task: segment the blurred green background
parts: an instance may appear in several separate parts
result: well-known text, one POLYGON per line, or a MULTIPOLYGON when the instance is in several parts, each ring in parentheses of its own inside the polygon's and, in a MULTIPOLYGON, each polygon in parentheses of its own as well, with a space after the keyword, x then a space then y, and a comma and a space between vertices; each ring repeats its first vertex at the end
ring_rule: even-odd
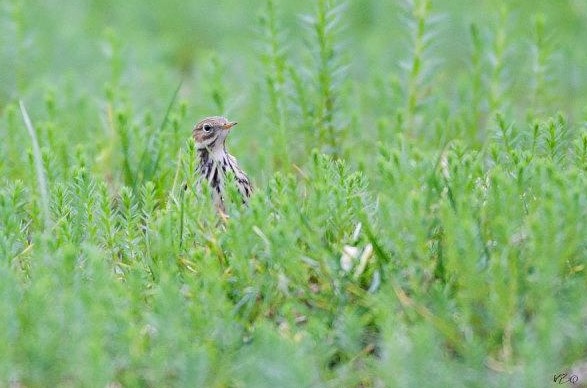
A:
MULTIPOLYGON (((247 166, 267 165, 266 174, 275 166, 263 157, 263 149, 276 131, 263 117, 267 111, 264 74, 271 70, 261 64, 266 45, 261 18, 266 9, 264 1, 160 1, 82 1, 76 2, 3 0, 1 4, 0 29, 0 110, 5 118, 8 105, 22 98, 27 103, 34 117, 41 119, 47 115, 42 109, 44 99, 51 95, 61 120, 59 131, 74 144, 99 144, 103 137, 108 93, 117 92, 116 102, 126 99, 136 113, 135 121, 149 114, 157 123, 161 119, 178 83, 182 83, 179 98, 188 108, 180 131, 187 137, 192 124, 205 115, 226 114, 242 124, 232 137, 247 166), (223 112, 212 97, 216 87, 220 90, 223 112)), ((546 105, 551 113, 560 110, 575 122, 585 116, 583 92, 586 88, 587 56, 583 43, 587 40, 587 4, 581 0, 546 1, 488 1, 464 2, 440 0, 433 3, 431 13, 433 35, 426 50, 425 62, 431 74, 421 85, 436 107, 436 115, 445 118, 459 117, 472 101, 466 90, 473 77, 472 58, 475 52, 470 26, 475 25, 479 35, 482 83, 492 79, 494 49, 503 33, 502 81, 505 92, 498 109, 524 121, 530 109, 540 112, 546 105), (547 47, 545 85, 538 102, 530 97, 534 77, 532 45, 537 17, 544 21, 542 36, 547 47)), ((346 134, 363 140, 390 140, 375 136, 375 127, 381 118, 391 120, 403 103, 401 91, 406 75, 400 64, 411 61, 410 2, 362 0, 348 2, 337 25, 337 41, 339 62, 346 70, 340 100, 342 123, 347 129, 346 134), (359 121, 361 128, 352 127, 359 121)), ((276 16, 288 65, 298 69, 302 74, 312 68, 312 30, 303 24, 302 15, 312 14, 316 6, 311 2, 279 1, 276 16)), ((487 120, 465 131, 467 136, 482 139, 487 128, 487 120)), ((295 117, 288 120, 289 137, 295 142, 301 129, 300 121, 295 117)), ((429 120, 421 132, 434 143, 438 142, 429 120)), ((485 104, 481 109, 491 122, 494 107, 485 104)), ((353 142, 351 147, 364 151, 359 144, 353 142)), ((293 160, 304 157, 299 149, 293 160)), ((488 86, 479 93, 490 95, 488 86)))

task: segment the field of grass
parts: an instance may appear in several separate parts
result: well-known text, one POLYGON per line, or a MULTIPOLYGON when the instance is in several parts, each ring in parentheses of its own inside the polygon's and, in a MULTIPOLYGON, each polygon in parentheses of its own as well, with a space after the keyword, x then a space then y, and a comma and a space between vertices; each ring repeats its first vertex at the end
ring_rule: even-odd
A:
POLYGON ((268 1, 81 1, 77 2, 0 0, 0 387, 80 386, 345 387, 549 387, 554 376, 587 361, 587 18, 587 3, 582 0, 457 1, 453 0, 268 1), (196 121, 215 114, 240 122, 228 139, 228 147, 248 173, 256 189, 249 206, 242 206, 232 185, 226 225, 218 221, 208 192, 195 188, 195 153, 190 131, 196 121))

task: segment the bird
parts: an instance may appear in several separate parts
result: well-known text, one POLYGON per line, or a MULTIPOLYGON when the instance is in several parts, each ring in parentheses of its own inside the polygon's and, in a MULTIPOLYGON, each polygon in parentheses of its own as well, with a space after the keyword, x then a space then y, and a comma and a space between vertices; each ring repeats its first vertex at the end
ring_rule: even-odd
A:
POLYGON ((193 129, 193 135, 196 145, 196 149, 198 162, 196 170, 198 182, 203 180, 207 181, 211 188, 214 206, 222 218, 226 219, 225 206, 224 202, 225 196, 225 187, 227 174, 232 174, 244 204, 246 204, 253 191, 251 183, 247 175, 239 166, 235 157, 227 152, 225 141, 230 131, 237 123, 220 116, 211 116, 203 119, 196 124, 193 129))

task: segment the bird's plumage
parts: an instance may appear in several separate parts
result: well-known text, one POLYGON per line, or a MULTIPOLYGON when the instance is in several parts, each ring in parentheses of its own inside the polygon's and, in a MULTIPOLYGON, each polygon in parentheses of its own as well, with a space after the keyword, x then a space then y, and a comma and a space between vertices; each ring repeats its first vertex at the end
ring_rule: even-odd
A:
POLYGON ((233 174, 239 191, 245 204, 252 192, 252 187, 247 176, 240 168, 235 158, 226 151, 225 140, 232 127, 238 123, 229 121, 223 117, 214 116, 205 119, 196 124, 193 131, 193 135, 196 142, 198 161, 197 172, 199 176, 198 181, 206 180, 210 186, 212 191, 214 203, 218 210, 223 213, 225 209, 224 204, 225 190, 225 186, 227 174, 233 174))

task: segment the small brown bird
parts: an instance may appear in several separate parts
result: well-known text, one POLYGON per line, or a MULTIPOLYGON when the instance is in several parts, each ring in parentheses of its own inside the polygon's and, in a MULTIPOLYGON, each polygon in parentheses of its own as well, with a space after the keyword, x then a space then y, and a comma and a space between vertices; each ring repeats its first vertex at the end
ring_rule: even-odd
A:
POLYGON ((202 178, 207 180, 212 190, 214 204, 221 216, 226 216, 224 203, 225 191, 225 183, 227 173, 233 174, 240 194, 245 204, 252 193, 252 186, 247 176, 239 167, 236 159, 226 151, 225 140, 231 128, 235 126, 238 122, 231 122, 223 117, 214 116, 206 118, 196 124, 193 130, 193 135, 196 143, 198 160, 197 173, 199 174, 198 181, 201 182, 202 178))

